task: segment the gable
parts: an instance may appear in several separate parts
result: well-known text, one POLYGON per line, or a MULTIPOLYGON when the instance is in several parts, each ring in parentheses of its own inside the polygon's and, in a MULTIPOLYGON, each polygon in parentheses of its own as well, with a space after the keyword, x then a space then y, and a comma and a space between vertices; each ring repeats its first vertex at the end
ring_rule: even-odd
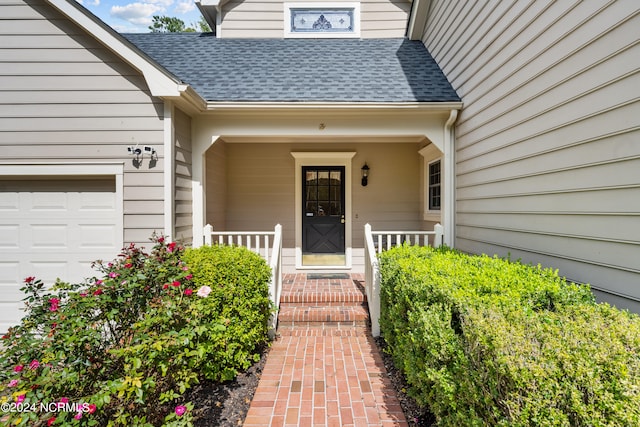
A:
POLYGON ((311 8, 338 7, 348 4, 356 4, 359 9, 358 24, 361 38, 387 38, 404 37, 411 8, 411 0, 363 0, 359 1, 347 0, 320 1, 316 0, 305 1, 301 0, 290 1, 286 0, 200 0, 195 2, 211 27, 219 38, 281 38, 286 37, 287 17, 287 4, 296 4, 311 8))

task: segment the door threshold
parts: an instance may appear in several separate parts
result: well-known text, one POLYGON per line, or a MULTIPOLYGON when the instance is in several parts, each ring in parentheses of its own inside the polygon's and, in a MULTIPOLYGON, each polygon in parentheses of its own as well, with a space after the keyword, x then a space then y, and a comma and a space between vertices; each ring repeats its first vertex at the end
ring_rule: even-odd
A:
POLYGON ((346 254, 302 254, 302 267, 346 267, 346 254))

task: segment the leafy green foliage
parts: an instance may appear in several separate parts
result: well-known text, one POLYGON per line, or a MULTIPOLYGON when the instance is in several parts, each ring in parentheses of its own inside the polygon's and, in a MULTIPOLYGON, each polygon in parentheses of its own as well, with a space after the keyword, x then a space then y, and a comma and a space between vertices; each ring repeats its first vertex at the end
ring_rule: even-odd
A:
MULTIPOLYGON (((148 28, 153 32, 160 32, 165 33, 169 32, 173 33, 178 32, 187 32, 184 21, 176 17, 160 16, 154 14, 152 24, 148 28)), ((190 32, 194 31, 192 28, 190 32)))
POLYGON ((604 304, 595 304, 589 288, 567 282, 551 270, 484 256, 471 256, 447 249, 401 247, 381 254, 381 330, 398 367, 404 371, 414 396, 437 416, 439 425, 570 426, 601 426, 640 425, 640 318, 604 304))
POLYGON ((2 413, 0 420, 4 425, 153 426, 191 426, 193 404, 181 401, 186 390, 203 378, 218 380, 230 379, 255 360, 255 349, 266 343, 267 320, 270 313, 269 299, 265 304, 263 295, 267 293, 269 273, 264 260, 249 257, 240 248, 225 248, 229 255, 215 265, 225 273, 211 272, 210 287, 198 285, 206 279, 199 270, 198 282, 183 258, 184 248, 154 235, 154 248, 149 255, 132 245, 124 249, 117 259, 108 263, 96 262, 95 267, 102 276, 79 284, 58 283, 50 290, 32 276, 25 280, 26 317, 5 335, 0 353, 0 403, 13 404, 16 410, 32 404, 31 410, 2 413), (238 293, 242 310, 227 310, 229 287, 238 293), (246 312, 252 312, 251 328, 243 316, 246 312), (225 262, 234 262, 231 268, 225 262))
POLYGON ((154 15, 152 23, 148 28, 152 32, 156 33, 160 32, 165 33, 169 32, 173 33, 182 32, 211 32, 211 29, 205 19, 201 16, 199 21, 187 27, 182 20, 176 17, 154 15))
POLYGON ((225 327, 216 343, 220 347, 215 356, 209 358, 209 365, 226 367, 221 371, 210 370, 209 375, 215 379, 232 379, 237 373, 236 369, 247 369, 251 363, 259 360, 258 345, 268 343, 268 321, 273 309, 269 296, 268 284, 271 277, 271 272, 264 259, 255 253, 243 247, 235 247, 220 245, 215 245, 186 250, 183 258, 191 267, 195 287, 209 286, 213 291, 205 300, 200 312, 209 321, 219 322, 225 327))

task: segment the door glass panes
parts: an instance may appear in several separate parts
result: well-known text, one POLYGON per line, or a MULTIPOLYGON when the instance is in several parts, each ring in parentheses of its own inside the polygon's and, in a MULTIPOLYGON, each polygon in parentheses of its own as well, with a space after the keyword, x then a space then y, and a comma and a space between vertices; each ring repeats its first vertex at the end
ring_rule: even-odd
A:
POLYGON ((328 168, 318 168, 314 170, 306 169, 306 187, 305 192, 306 198, 305 202, 306 216, 339 216, 343 215, 342 191, 341 187, 342 183, 342 171, 328 168))

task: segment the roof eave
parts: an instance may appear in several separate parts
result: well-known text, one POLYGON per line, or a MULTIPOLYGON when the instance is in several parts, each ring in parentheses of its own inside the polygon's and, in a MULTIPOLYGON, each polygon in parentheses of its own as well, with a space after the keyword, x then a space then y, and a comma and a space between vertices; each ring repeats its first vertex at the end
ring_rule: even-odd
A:
POLYGON ((214 102, 210 101, 206 103, 206 111, 254 111, 271 110, 349 110, 353 111, 362 110, 411 110, 434 111, 443 111, 458 110, 462 109, 463 103, 459 101, 441 102, 214 102))

